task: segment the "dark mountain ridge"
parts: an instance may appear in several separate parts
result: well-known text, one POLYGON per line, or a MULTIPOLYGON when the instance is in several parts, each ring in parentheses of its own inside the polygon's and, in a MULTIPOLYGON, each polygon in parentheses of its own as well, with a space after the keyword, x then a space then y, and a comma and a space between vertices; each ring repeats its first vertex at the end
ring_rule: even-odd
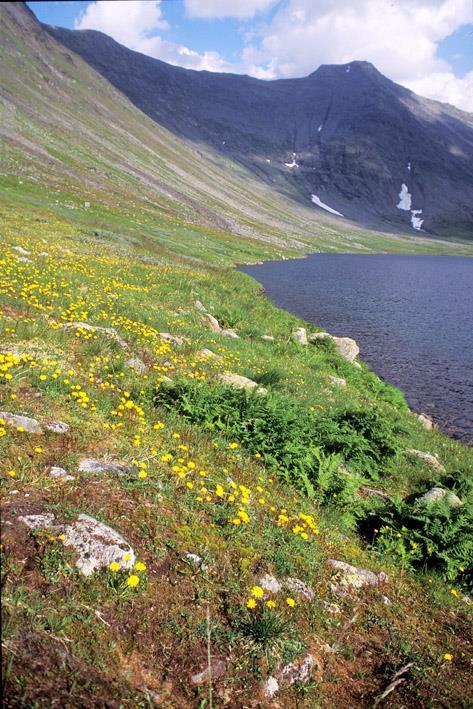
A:
POLYGON ((473 117, 450 106, 421 98, 385 77, 369 63, 357 61, 341 66, 322 66, 305 78, 264 81, 247 76, 183 69, 127 49, 102 33, 90 30, 75 31, 47 26, 48 31, 65 46, 78 54, 156 122, 182 137, 211 146, 232 159, 241 162, 279 189, 306 203, 314 196, 348 218, 362 223, 413 228, 422 220, 422 229, 435 234, 473 236, 473 117), (404 184, 404 201, 399 197, 404 184))

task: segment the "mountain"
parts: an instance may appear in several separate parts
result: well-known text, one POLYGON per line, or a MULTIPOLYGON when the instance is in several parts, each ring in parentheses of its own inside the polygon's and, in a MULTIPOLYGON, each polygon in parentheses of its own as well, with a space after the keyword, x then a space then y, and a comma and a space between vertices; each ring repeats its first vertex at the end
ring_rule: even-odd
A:
POLYGON ((386 78, 369 63, 357 61, 341 66, 322 66, 305 78, 265 81, 246 76, 189 70, 171 65, 127 49, 102 33, 87 30, 75 31, 47 26, 48 32, 66 47, 78 54, 157 123, 181 137, 209 146, 249 169, 256 175, 281 191, 318 210, 320 202, 349 219, 365 225, 396 225, 405 229, 420 228, 433 234, 473 236, 473 116, 447 105, 422 98, 386 78))

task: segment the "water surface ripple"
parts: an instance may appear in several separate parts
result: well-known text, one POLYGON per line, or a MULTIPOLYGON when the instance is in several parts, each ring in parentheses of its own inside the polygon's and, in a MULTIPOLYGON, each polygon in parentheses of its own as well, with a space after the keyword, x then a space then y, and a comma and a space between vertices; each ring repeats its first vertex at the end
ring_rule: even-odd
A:
POLYGON ((471 444, 473 440, 473 258, 463 257, 402 255, 313 254, 305 259, 271 262, 253 266, 245 266, 240 269, 253 276, 263 285, 269 298, 279 306, 339 336, 348 336, 356 339, 360 347, 360 357, 382 378, 401 388, 414 411, 427 413, 448 433, 471 444))

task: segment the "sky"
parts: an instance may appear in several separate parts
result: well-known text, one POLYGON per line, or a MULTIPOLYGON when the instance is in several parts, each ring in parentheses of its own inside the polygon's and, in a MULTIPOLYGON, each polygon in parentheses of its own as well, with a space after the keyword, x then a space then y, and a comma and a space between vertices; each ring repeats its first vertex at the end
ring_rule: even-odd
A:
POLYGON ((73 29, 93 29, 102 31, 129 48, 173 64, 199 70, 243 73, 263 79, 285 78, 306 76, 323 64, 341 64, 356 60, 369 60, 386 76, 423 96, 449 103, 473 113, 473 0, 99 0, 62 2, 27 2, 41 22, 73 29))

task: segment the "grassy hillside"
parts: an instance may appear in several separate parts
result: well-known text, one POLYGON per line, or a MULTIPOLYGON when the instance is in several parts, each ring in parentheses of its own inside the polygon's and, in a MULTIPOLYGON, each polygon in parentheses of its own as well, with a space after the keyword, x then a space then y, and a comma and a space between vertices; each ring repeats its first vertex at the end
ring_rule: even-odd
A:
POLYGON ((0 283, 0 455, 2 506, 3 691, 7 707, 162 707, 259 706, 312 707, 471 705, 472 613, 472 451, 435 430, 427 431, 409 410, 401 394, 369 371, 343 360, 329 341, 303 346, 292 340, 291 331, 305 323, 269 304, 254 281, 230 265, 317 249, 415 250, 471 254, 471 247, 352 231, 289 209, 289 202, 160 130, 75 57, 70 60, 24 16, 19 28, 2 6, 2 60, 7 68, 1 126, 5 138, 2 164, 0 283), (84 537, 84 514, 120 533, 113 555, 88 576, 95 552, 84 537), (444 501, 426 506, 417 499, 435 485, 453 492, 462 500, 457 508, 444 501), (244 375, 267 390, 266 395, 222 384, 224 373, 244 375), (405 453, 412 448, 437 456, 437 467, 405 453), (239 338, 223 335, 196 301, 239 338), (331 564, 330 559, 373 572, 371 577, 331 564))

